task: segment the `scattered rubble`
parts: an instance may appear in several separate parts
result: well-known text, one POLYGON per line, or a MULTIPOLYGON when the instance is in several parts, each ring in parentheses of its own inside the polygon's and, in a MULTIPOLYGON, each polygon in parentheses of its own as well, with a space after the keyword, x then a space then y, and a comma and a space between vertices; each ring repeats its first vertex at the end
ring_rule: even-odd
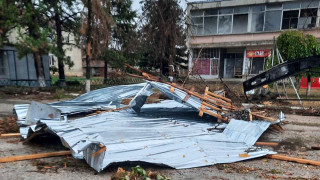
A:
MULTIPOLYGON (((30 105, 16 105, 15 110, 20 126, 20 134, 26 143, 31 139, 42 134, 51 134, 59 137, 63 145, 71 150, 69 152, 74 158, 83 159, 94 169, 99 172, 115 162, 121 162, 136 161, 168 166, 178 169, 206 166, 219 163, 230 163, 265 156, 272 158, 318 165, 319 162, 299 159, 281 155, 275 155, 276 152, 261 148, 261 146, 279 146, 277 142, 256 142, 263 132, 270 127, 279 131, 284 131, 279 124, 285 117, 283 113, 277 116, 264 111, 259 111, 234 105, 231 100, 225 97, 223 92, 215 93, 206 88, 203 95, 173 83, 165 82, 148 74, 142 72, 142 76, 131 75, 145 79, 146 83, 105 88, 90 92, 68 101, 52 103, 45 105, 34 102, 30 105), (154 93, 155 88, 171 99, 145 105, 147 98, 154 93)), ((4 162, 34 158, 44 157, 48 155, 35 155, 15 157, 6 157, 0 161, 4 162)))

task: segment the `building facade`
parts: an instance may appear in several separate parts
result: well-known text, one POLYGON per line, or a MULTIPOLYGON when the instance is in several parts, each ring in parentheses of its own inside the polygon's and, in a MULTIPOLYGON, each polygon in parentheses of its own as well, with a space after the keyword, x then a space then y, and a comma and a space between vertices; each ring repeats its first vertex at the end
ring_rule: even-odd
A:
POLYGON ((320 0, 233 0, 223 1, 219 1, 194 2, 188 4, 187 9, 188 21, 187 19, 188 29, 188 36, 187 45, 191 55, 189 59, 189 69, 194 68, 194 74, 200 75, 203 79, 226 78, 245 78, 252 75, 258 74, 264 70, 265 62, 272 52, 274 42, 273 39, 278 37, 282 31, 290 30, 301 30, 306 33, 314 35, 317 39, 320 39, 319 23, 320 7, 320 0))
MULTIPOLYGON (((65 32, 63 32, 62 35, 63 35, 64 43, 63 47, 67 61, 72 61, 74 65, 71 67, 70 67, 66 64, 65 63, 64 67, 65 76, 83 76, 82 65, 82 54, 81 49, 77 44, 79 43, 77 43, 73 34, 65 32)), ((57 57, 52 54, 50 54, 50 67, 54 66, 54 67, 58 68, 58 61, 57 57)), ((59 74, 57 71, 57 75, 59 74)))

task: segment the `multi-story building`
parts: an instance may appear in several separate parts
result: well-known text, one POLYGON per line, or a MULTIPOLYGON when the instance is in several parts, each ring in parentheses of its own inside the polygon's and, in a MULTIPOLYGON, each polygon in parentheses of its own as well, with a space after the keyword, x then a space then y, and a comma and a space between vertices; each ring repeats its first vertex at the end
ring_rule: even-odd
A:
MULTIPOLYGON (((64 71, 66 76, 83 76, 82 65, 82 60, 81 49, 77 43, 73 34, 71 33, 63 32, 62 35, 63 35, 64 43, 63 49, 64 49, 67 61, 72 61, 74 66, 70 67, 66 64, 64 66, 64 71)), ((54 66, 54 67, 58 68, 58 61, 57 57, 52 54, 50 54, 50 67, 54 66)))
POLYGON ((279 36, 282 31, 289 30, 301 30, 306 33, 314 35, 318 39, 320 39, 319 22, 320 11, 319 10, 320 4, 319 0, 228 0, 212 1, 206 1, 189 3, 187 7, 188 18, 187 22, 189 25, 187 45, 192 55, 189 60, 189 70, 193 67, 195 61, 201 51, 199 58, 194 69, 195 73, 201 75, 204 79, 225 78, 244 78, 245 76, 257 74, 263 71, 266 59, 270 56, 274 43, 273 38, 279 36))

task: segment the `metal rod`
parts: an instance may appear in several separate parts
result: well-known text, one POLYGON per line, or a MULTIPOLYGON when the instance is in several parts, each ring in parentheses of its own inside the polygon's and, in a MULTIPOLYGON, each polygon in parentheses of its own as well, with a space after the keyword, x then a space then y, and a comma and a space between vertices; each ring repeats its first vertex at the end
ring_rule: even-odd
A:
MULTIPOLYGON (((299 99, 301 99, 299 94, 295 86, 291 77, 289 77, 289 79, 294 89, 298 99, 299 99)), ((282 63, 284 62, 282 57, 278 49, 276 49, 280 59, 282 63)), ((302 101, 300 100, 300 104, 302 105, 302 101)))

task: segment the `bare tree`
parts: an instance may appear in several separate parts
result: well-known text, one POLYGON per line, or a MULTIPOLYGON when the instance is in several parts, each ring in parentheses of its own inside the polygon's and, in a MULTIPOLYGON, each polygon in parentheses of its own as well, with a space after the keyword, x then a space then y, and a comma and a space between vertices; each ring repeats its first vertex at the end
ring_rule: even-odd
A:
POLYGON ((111 6, 110 1, 108 0, 83 0, 84 5, 87 9, 87 11, 84 15, 81 31, 82 34, 85 35, 86 57, 86 92, 90 91, 90 79, 91 73, 90 64, 90 60, 100 57, 103 50, 108 45, 110 37, 110 27, 113 21, 110 15, 106 13, 105 9, 111 6))

